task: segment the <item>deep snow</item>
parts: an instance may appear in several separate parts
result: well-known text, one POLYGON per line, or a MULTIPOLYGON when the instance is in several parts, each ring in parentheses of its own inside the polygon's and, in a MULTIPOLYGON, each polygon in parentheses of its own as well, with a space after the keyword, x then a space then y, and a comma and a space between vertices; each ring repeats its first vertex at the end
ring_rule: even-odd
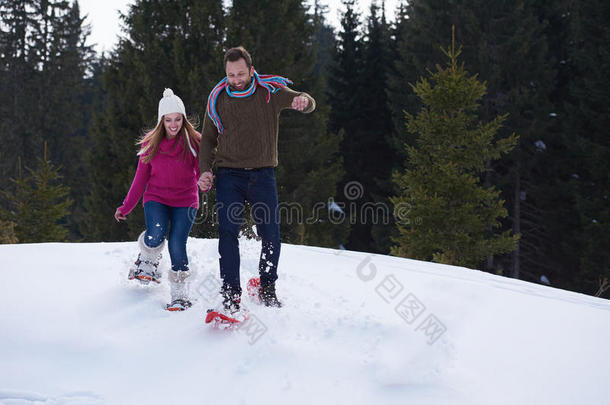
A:
MULTIPOLYGON (((606 404, 610 395, 610 301, 467 269, 386 256, 283 244, 277 293, 285 304, 281 310, 261 307, 244 296, 244 304, 253 316, 241 329, 219 330, 203 323, 206 308, 215 304, 218 279, 217 240, 190 239, 188 248, 192 269, 198 271, 190 287, 197 301, 191 309, 176 314, 163 310, 170 294, 165 274, 161 285, 143 287, 125 277, 136 255, 136 243, 125 243, 0 245, 0 404, 26 404, 344 404, 606 404)), ((257 270, 260 243, 242 239, 242 286, 257 270)), ((166 251, 160 267, 167 270, 169 263, 166 251)))

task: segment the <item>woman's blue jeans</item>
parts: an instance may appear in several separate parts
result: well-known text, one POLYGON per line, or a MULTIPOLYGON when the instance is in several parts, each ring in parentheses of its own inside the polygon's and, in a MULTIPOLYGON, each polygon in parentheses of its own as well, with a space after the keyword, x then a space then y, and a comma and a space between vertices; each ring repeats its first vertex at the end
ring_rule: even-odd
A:
POLYGON ((197 213, 197 208, 191 207, 173 207, 154 201, 149 201, 144 204, 146 231, 144 240, 146 245, 152 248, 160 245, 163 241, 168 233, 169 227, 168 247, 173 271, 188 271, 188 259, 186 249, 187 240, 197 213))

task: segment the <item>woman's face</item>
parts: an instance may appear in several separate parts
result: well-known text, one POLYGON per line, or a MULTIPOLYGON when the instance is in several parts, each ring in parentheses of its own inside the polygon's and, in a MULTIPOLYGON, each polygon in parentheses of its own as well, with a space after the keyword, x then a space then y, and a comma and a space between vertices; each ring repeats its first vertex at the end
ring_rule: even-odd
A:
POLYGON ((172 113, 170 114, 165 114, 163 117, 163 123, 168 137, 172 138, 176 136, 182 127, 183 123, 183 117, 181 113, 172 113))

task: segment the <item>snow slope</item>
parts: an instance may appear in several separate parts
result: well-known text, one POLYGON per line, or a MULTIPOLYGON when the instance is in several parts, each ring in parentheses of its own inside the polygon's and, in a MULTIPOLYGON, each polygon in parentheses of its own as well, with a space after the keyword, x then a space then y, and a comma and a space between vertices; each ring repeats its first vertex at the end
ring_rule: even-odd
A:
MULTIPOLYGON (((136 255, 136 243, 0 245, 0 404, 25 404, 313 404, 606 404, 610 395, 610 301, 466 269, 385 256, 283 244, 277 293, 286 305, 280 310, 261 307, 244 297, 244 303, 252 313, 251 322, 233 331, 213 329, 203 322, 205 311, 215 301, 218 278, 216 240, 189 239, 190 266, 198 272, 190 288, 197 301, 191 310, 172 314, 163 309, 170 295, 166 277, 161 285, 144 287, 126 279, 127 270, 136 255)), ((257 269, 259 243, 242 239, 242 286, 257 269)), ((160 267, 166 269, 170 263, 165 253, 160 267)))

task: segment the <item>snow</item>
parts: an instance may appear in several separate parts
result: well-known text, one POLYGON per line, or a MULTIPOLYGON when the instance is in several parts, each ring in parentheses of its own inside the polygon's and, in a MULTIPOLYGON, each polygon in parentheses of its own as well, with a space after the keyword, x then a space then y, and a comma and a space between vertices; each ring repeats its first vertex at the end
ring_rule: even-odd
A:
POLYGON ((539 140, 535 142, 535 145, 538 151, 543 151, 547 149, 546 144, 541 140, 539 140))
MULTIPOLYGON (((386 256, 283 244, 277 293, 285 306, 280 309, 260 307, 244 294, 244 306, 250 309, 252 322, 232 331, 215 329, 203 323, 206 309, 215 301, 218 282, 217 240, 190 239, 188 249, 192 269, 197 271, 190 288, 197 300, 191 309, 174 314, 163 309, 169 298, 166 274, 160 285, 142 286, 126 279, 127 271, 137 254, 136 242, 121 243, 0 245, 0 403, 5 405, 28 404, 263 404, 515 404, 605 404, 610 396, 610 350, 610 301, 467 269, 386 256)), ((257 271, 261 242, 241 240, 242 286, 257 271)), ((160 266, 166 271, 169 265, 166 250, 160 266)))
POLYGON ((328 204, 328 210, 330 211, 334 211, 339 213, 344 214, 344 211, 336 202, 332 201, 328 204))

